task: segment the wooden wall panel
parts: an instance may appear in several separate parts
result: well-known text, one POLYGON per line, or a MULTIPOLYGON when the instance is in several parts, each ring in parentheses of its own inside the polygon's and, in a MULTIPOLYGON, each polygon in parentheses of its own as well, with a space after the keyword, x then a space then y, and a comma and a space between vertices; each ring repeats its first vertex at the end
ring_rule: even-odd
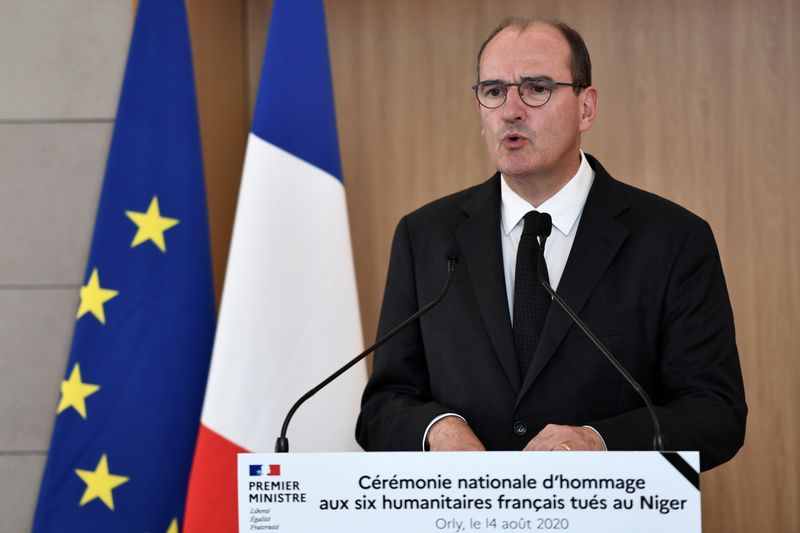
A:
MULTIPOLYGON (((796 95, 800 80, 800 8, 794 0, 699 0, 694 2, 618 0, 507 1, 475 0, 330 0, 326 2, 341 149, 365 335, 369 342, 375 330, 393 228, 402 215, 432 199, 484 180, 493 171, 485 155, 471 85, 474 81, 474 56, 485 35, 506 15, 558 16, 582 32, 593 56, 595 85, 600 93, 599 118, 583 143, 619 179, 668 197, 708 219, 716 234, 733 303, 750 412, 746 446, 733 461, 702 477, 704 532, 800 531, 800 455, 800 363, 795 353, 800 341, 800 233, 795 222, 800 219, 800 148, 800 104, 796 95)), ((249 0, 248 53, 250 99, 257 85, 271 1, 249 0)))
POLYGON ((242 168, 246 138, 249 130, 250 114, 247 105, 247 34, 245 30, 245 0, 219 2, 212 0, 186 0, 191 34, 208 203, 212 259, 217 307, 220 300, 242 168))

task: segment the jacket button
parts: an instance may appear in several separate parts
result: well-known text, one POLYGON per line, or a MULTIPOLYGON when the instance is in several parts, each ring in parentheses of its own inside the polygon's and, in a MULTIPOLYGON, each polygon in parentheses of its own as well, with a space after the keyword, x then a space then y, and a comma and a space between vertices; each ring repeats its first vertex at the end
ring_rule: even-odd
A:
POLYGON ((514 421, 512 428, 514 433, 518 436, 524 436, 527 432, 527 428, 526 424, 520 421, 516 421, 515 423, 514 421))

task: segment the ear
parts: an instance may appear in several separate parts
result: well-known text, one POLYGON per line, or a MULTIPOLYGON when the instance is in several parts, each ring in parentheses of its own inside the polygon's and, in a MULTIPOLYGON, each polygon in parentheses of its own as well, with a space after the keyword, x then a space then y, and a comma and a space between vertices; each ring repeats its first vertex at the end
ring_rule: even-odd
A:
POLYGON ((598 101, 598 94, 596 89, 592 85, 582 91, 580 97, 580 106, 581 114, 579 131, 582 133, 588 131, 591 127, 596 117, 598 101))

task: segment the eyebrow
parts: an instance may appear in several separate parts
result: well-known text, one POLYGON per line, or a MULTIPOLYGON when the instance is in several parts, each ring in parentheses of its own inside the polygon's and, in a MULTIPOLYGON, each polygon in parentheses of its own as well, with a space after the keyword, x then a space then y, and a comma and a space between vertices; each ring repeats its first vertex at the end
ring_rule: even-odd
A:
POLYGON ((531 81, 546 80, 552 82, 555 80, 551 76, 545 75, 538 75, 536 76, 530 76, 522 77, 520 81, 531 81))
MULTIPOLYGON (((555 80, 551 77, 546 75, 538 75, 536 76, 524 76, 521 78, 519 83, 526 81, 531 81, 546 80, 552 82, 555 80)), ((501 84, 506 84, 510 83, 503 80, 497 79, 491 79, 489 80, 485 80, 478 82, 478 85, 501 84)))

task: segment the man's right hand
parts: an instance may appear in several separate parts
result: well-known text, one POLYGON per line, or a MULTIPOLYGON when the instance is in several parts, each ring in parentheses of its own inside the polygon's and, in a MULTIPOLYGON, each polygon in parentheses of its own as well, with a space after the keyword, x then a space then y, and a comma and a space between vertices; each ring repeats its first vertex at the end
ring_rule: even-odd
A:
POLYGON ((455 416, 448 416, 438 421, 429 428, 427 439, 430 451, 485 451, 485 447, 476 436, 466 422, 460 418, 455 416))

